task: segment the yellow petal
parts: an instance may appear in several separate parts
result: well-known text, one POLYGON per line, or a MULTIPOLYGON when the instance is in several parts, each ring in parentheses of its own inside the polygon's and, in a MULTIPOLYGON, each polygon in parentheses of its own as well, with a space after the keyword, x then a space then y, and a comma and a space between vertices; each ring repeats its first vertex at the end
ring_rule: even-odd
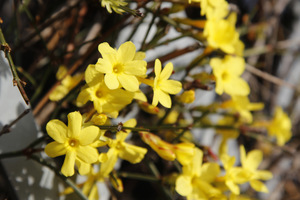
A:
POLYGON ((90 99, 90 94, 88 88, 84 89, 79 93, 79 94, 77 98, 77 102, 81 103, 82 104, 86 104, 90 99))
POLYGON ((88 163, 89 164, 94 163, 98 161, 98 154, 99 156, 97 149, 93 147, 89 146, 81 146, 79 145, 76 149, 76 153, 78 158, 84 162, 88 163))
POLYGON ((80 160, 81 159, 76 159, 75 161, 77 167, 78 165, 78 170, 80 175, 86 175, 90 172, 91 168, 91 164, 86 163, 80 160))
POLYGON ((140 76, 145 76, 146 74, 147 69, 146 66, 147 65, 146 61, 138 60, 134 60, 129 62, 128 62, 124 64, 124 71, 126 74, 140 76))
POLYGON ((144 52, 136 52, 134 58, 134 60, 141 60, 145 59, 146 55, 144 52))
POLYGON ((180 175, 176 180, 176 185, 175 189, 177 193, 183 196, 187 196, 188 195, 192 192, 193 188, 192 183, 192 177, 190 176, 180 175))
POLYGON ((89 126, 81 130, 81 132, 79 136, 79 139, 80 145, 84 145, 82 146, 88 145, 94 142, 99 139, 100 135, 100 129, 98 127, 94 126, 89 126))
POLYGON ((156 59, 155 62, 155 68, 154 66, 155 70, 154 68, 155 74, 156 75, 154 76, 159 77, 161 73, 161 67, 162 69, 161 64, 161 63, 159 59, 156 59))
POLYGON ((176 159, 183 165, 185 165, 189 164, 192 160, 195 153, 195 145, 192 143, 182 143, 174 145, 174 150, 176 155, 176 159))
POLYGON ((170 96, 166 93, 161 90, 156 90, 155 89, 154 94, 155 92, 158 98, 158 100, 164 107, 168 108, 171 108, 172 102, 170 96))
POLYGON ((237 195, 241 194, 240 193, 240 190, 238 185, 231 181, 226 181, 225 183, 228 188, 229 188, 231 192, 237 195))
POLYGON ((59 143, 55 141, 53 142, 52 142, 46 145, 45 150, 45 152, 48 156, 53 158, 54 157, 60 156, 66 154, 66 152, 67 152, 64 144, 59 143))
POLYGON ((159 85, 160 89, 165 92, 171 94, 176 94, 180 92, 182 88, 182 86, 181 82, 173 80, 162 80, 159 85))
POLYGON ((98 49, 98 50, 101 54, 103 58, 108 60, 112 59, 112 57, 116 54, 116 50, 111 47, 110 46, 107 42, 106 42, 99 44, 98 49))
POLYGON ((268 193, 268 189, 265 184, 260 181, 256 180, 251 180, 250 183, 251 187, 255 190, 259 192, 261 192, 268 193))
POLYGON ((262 151, 258 150, 253 150, 247 153, 249 154, 246 157, 245 165, 243 165, 243 167, 251 170, 254 171, 257 169, 263 158, 263 154, 262 151))
POLYGON ((62 174, 63 174, 68 177, 68 176, 72 176, 74 173, 74 168, 76 156, 76 152, 74 151, 68 151, 66 154, 65 159, 63 165, 61 169, 62 174))
POLYGON ((109 174, 113 169, 118 158, 118 151, 114 148, 110 148, 108 152, 107 151, 107 156, 108 160, 102 163, 101 164, 100 171, 100 175, 101 173, 104 177, 109 175, 109 174))
POLYGON ((166 80, 170 77, 173 72, 173 65, 170 61, 163 69, 160 75, 160 79, 162 80, 166 80))
POLYGON ((144 157, 144 156, 147 152, 147 149, 133 145, 128 144, 124 144, 124 149, 123 147, 119 153, 119 156, 120 158, 128 161, 132 163, 133 164, 139 163, 144 157))
POLYGON ((103 74, 97 70, 96 69, 95 65, 91 65, 91 63, 87 68, 85 72, 85 79, 88 84, 94 81, 96 81, 101 82, 103 79, 103 74))
POLYGON ((124 88, 126 90, 132 92, 136 92, 139 88, 139 83, 138 79, 134 76, 132 75, 120 74, 118 77, 118 79, 121 84, 124 88))
POLYGON ((133 57, 134 59, 136 49, 134 44, 130 41, 123 43, 119 48, 117 52, 117 59, 122 62, 125 62, 133 60, 133 57))
POLYGON ((48 135, 56 141, 60 143, 64 143, 66 141, 67 133, 67 126, 62 122, 59 120, 55 119, 50 121, 49 121, 46 126, 46 128, 48 135))
POLYGON ((219 174, 220 172, 220 166, 216 163, 204 163, 202 166, 201 170, 200 179, 206 182, 211 183, 212 183, 219 174))
POLYGON ((78 112, 72 112, 68 114, 68 137, 78 138, 77 137, 79 136, 82 126, 82 117, 80 113, 78 112))
POLYGON ((271 179, 273 176, 271 172, 266 170, 259 170, 255 172, 252 178, 254 179, 258 179, 267 180, 271 179))
POLYGON ((114 74, 107 74, 104 76, 104 80, 107 87, 112 90, 117 89, 119 86, 119 82, 116 75, 114 74))

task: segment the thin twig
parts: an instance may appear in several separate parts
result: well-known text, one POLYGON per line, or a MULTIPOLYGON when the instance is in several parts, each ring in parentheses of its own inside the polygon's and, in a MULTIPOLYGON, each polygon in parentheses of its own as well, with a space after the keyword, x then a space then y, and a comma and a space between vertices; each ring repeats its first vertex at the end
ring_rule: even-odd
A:
POLYGON ((23 111, 24 112, 20 114, 22 115, 20 115, 14 120, 9 124, 5 125, 0 132, 0 136, 6 133, 9 133, 10 132, 10 128, 22 118, 31 111, 29 110, 31 109, 25 109, 27 110, 23 111))
POLYGON ((257 76, 258 76, 270 82, 280 86, 286 86, 290 88, 295 90, 298 89, 294 85, 283 80, 268 73, 262 71, 248 64, 246 64, 246 70, 257 76))
POLYGON ((9 46, 6 42, 5 38, 2 31, 2 29, 0 26, 0 34, 1 50, 3 50, 8 61, 13 77, 13 85, 16 86, 16 84, 24 100, 27 105, 29 104, 29 98, 28 98, 26 93, 23 87, 23 85, 26 85, 26 83, 20 79, 17 73, 16 68, 14 64, 10 53, 11 51, 10 47, 9 46))

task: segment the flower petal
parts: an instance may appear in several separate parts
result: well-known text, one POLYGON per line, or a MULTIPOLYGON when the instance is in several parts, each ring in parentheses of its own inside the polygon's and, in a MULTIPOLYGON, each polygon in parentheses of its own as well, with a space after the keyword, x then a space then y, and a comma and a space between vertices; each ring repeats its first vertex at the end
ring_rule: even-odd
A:
POLYGON ((88 164, 84 162, 79 159, 76 159, 75 161, 77 167, 78 165, 78 170, 80 175, 86 175, 90 172, 91 168, 91 164, 88 164))
POLYGON ((108 60, 113 59, 113 58, 116 54, 117 53, 115 49, 114 49, 106 42, 99 44, 98 49, 98 50, 101 54, 103 58, 103 59, 108 60))
POLYGON ((139 163, 144 157, 144 156, 147 152, 147 149, 145 148, 140 147, 133 145, 124 143, 124 148, 119 152, 119 156, 120 158, 128 161, 132 163, 133 164, 139 163))
POLYGON ((261 192, 268 193, 268 189, 265 184, 260 181, 256 180, 251 180, 250 183, 251 187, 255 190, 259 192, 261 192))
POLYGON ((161 67, 162 69, 161 64, 161 63, 159 59, 156 59, 155 62, 155 68, 154 66, 155 75, 155 77, 156 75, 155 80, 157 77, 158 79, 161 73, 161 67))
POLYGON ((117 89, 119 86, 119 82, 116 75, 114 74, 106 74, 104 78, 105 83, 108 88, 112 90, 115 89, 117 89))
POLYGON ((49 121, 46 126, 46 128, 48 135, 56 141, 60 143, 64 143, 66 139, 67 135, 67 127, 62 121, 55 119, 50 121, 49 121))
POLYGON ((62 174, 63 174, 68 177, 68 176, 72 176, 74 173, 74 168, 76 156, 76 152, 74 151, 68 151, 66 154, 66 155, 63 165, 61 169, 62 174))
POLYGON ((172 102, 170 97, 169 94, 166 93, 161 90, 155 90, 155 92, 158 98, 158 100, 163 106, 167 108, 171 108, 172 102))
POLYGON ((52 142, 46 145, 45 150, 45 152, 48 156, 53 158, 56 157, 66 154, 66 152, 67 152, 64 144, 59 143, 55 141, 53 142, 52 142))
POLYGON ((106 162, 101 163, 100 172, 104 177, 109 175, 108 174, 113 170, 113 169, 118 158, 118 151, 114 148, 110 148, 107 153, 108 160, 104 161, 106 162))
POLYGON ((88 163, 89 164, 97 162, 98 158, 98 154, 99 156, 97 149, 93 147, 89 146, 81 146, 79 145, 76 150, 77 156, 80 159, 84 162, 88 163))
POLYGON ((173 71, 173 65, 170 61, 163 69, 160 75, 160 79, 163 80, 167 80, 171 75, 173 71))
POLYGON ((82 126, 82 117, 80 113, 78 112, 72 112, 68 114, 68 137, 77 138, 79 136, 82 126))
POLYGON ((165 92, 171 94, 176 94, 180 92, 182 88, 182 86, 181 82, 173 80, 162 80, 159 85, 160 89, 165 92))
POLYGON ((84 145, 82 146, 88 145, 94 142, 98 139, 99 139, 100 135, 100 129, 98 127, 94 126, 89 126, 81 130, 81 132, 79 136, 79 139, 80 145, 84 145))
POLYGON ((140 76, 145 76, 146 74, 147 69, 146 66, 147 65, 146 61, 140 60, 135 60, 125 63, 123 67, 124 67, 124 71, 126 74, 140 76))
POLYGON ((192 192, 193 188, 192 183, 192 178, 191 176, 179 175, 177 179, 176 180, 176 185, 175 189, 177 193, 183 196, 187 196, 188 195, 192 192))
POLYGON ((125 62, 133 60, 134 56, 135 56, 136 48, 134 44, 130 41, 123 43, 119 48, 117 52, 117 57, 118 61, 123 62, 121 63, 125 63, 125 62))
POLYGON ((120 74, 118 77, 118 79, 123 87, 127 90, 131 92, 136 92, 139 88, 139 83, 138 79, 134 76, 132 75, 120 74))

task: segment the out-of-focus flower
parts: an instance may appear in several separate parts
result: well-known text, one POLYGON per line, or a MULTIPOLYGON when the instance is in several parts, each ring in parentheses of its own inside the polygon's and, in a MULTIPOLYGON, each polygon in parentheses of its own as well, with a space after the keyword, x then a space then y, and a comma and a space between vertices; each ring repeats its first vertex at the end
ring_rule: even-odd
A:
POLYGON ((274 116, 270 123, 267 125, 268 133, 271 137, 272 136, 276 137, 278 146, 279 145, 282 146, 288 141, 289 141, 292 136, 291 127, 292 129, 292 124, 290 119, 286 113, 285 114, 281 107, 276 107, 274 116))
POLYGON ((183 103, 190 103, 194 102, 195 98, 195 91, 193 90, 187 90, 189 91, 184 91, 179 97, 179 101, 183 103))
POLYGON ((245 96, 249 94, 250 92, 250 88, 247 82, 240 77, 243 72, 244 72, 245 66, 245 62, 243 58, 241 57, 236 57, 228 55, 223 58, 225 59, 215 58, 211 59, 210 64, 213 70, 213 74, 215 75, 216 79, 216 86, 215 90, 220 96, 224 92, 232 96, 235 95, 245 96))
POLYGON ((189 164, 182 167, 182 174, 179 175, 176 180, 176 185, 175 190, 181 195, 187 197, 188 200, 202 200, 211 199, 214 197, 216 198, 222 195, 220 190, 212 186, 211 183, 213 182, 220 172, 219 164, 215 163, 206 163, 202 164, 203 152, 199 149, 195 147, 195 152, 192 160, 189 164))
POLYGON ((236 14, 232 14, 227 18, 229 19, 214 20, 216 19, 208 20, 206 22, 203 34, 207 39, 208 45, 215 49, 221 48, 220 49, 226 53, 231 54, 235 53, 235 51, 236 45, 239 40, 239 33, 236 31, 235 26, 236 18, 236 14))
POLYGON ((258 180, 260 179, 264 180, 268 180, 272 178, 272 173, 266 170, 257 170, 257 169, 263 158, 263 154, 262 151, 258 150, 254 150, 250 151, 246 156, 246 152, 244 146, 240 146, 241 161, 243 169, 246 170, 249 176, 248 180, 250 183, 251 187, 255 190, 259 192, 268 192, 268 188, 265 185, 265 184, 258 180))
POLYGON ((253 119, 251 112, 252 111, 257 111, 263 109, 264 105, 263 103, 251 103, 248 98, 247 96, 232 96, 232 99, 227 101, 223 102, 220 107, 222 108, 231 110, 233 112, 237 112, 239 113, 241 117, 241 121, 247 123, 252 123, 253 119))
POLYGON ((201 11, 201 15, 206 15, 207 19, 221 19, 225 17, 228 13, 229 12, 229 8, 228 3, 224 0, 189 0, 189 3, 194 2, 200 2, 201 11))
POLYGON ((53 90, 49 96, 49 99, 52 101, 58 101, 64 98, 75 86, 79 84, 79 83, 83 78, 84 74, 82 73, 75 74, 74 76, 70 76, 70 75, 65 76, 67 72, 67 68, 64 66, 60 66, 58 71, 57 72, 56 76, 58 80, 62 80, 61 83, 61 85, 59 85, 53 90), (66 78, 63 78, 64 77, 66 78))
POLYGON ((61 171, 65 176, 72 176, 74 173, 74 168, 75 162, 79 168, 79 172, 83 171, 88 172, 87 168, 89 168, 90 164, 98 161, 98 150, 90 145, 99 139, 100 135, 100 129, 95 126, 89 126, 82 129, 82 115, 78 112, 73 112, 68 114, 68 128, 64 123, 59 120, 54 119, 47 123, 46 129, 49 136, 56 141, 50 143, 45 147, 45 151, 47 155, 51 157, 55 157, 63 155, 66 155, 61 171))
POLYGON ((223 176, 216 179, 219 182, 223 182, 228 187, 231 192, 237 195, 241 194, 240 193, 240 189, 238 185, 238 184, 242 184, 247 182, 249 177, 248 173, 241 167, 234 167, 235 159, 235 158, 233 155, 232 157, 226 154, 222 154, 221 156, 221 160, 223 164, 226 174, 223 176))

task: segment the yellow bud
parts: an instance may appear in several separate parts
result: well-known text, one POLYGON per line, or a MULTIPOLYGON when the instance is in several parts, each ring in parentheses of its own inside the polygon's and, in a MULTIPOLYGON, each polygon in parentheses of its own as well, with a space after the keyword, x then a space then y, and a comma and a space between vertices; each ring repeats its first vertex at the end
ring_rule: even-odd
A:
POLYGON ((104 114, 100 114, 96 113, 98 114, 94 114, 91 120, 94 124, 99 125, 103 125, 105 124, 107 120, 107 116, 104 114))
POLYGON ((184 91, 179 97, 179 101, 181 101, 183 103, 192 103, 195 99, 195 91, 193 90, 187 90, 189 91, 184 91))
POLYGON ((56 74, 56 78, 59 80, 62 80, 67 73, 68 69, 67 70, 66 66, 62 65, 60 66, 59 67, 59 68, 56 74))
POLYGON ((154 106, 153 105, 146 102, 141 102, 141 101, 138 103, 141 109, 146 112, 150 114, 158 114, 158 113, 160 110, 158 107, 154 106))

